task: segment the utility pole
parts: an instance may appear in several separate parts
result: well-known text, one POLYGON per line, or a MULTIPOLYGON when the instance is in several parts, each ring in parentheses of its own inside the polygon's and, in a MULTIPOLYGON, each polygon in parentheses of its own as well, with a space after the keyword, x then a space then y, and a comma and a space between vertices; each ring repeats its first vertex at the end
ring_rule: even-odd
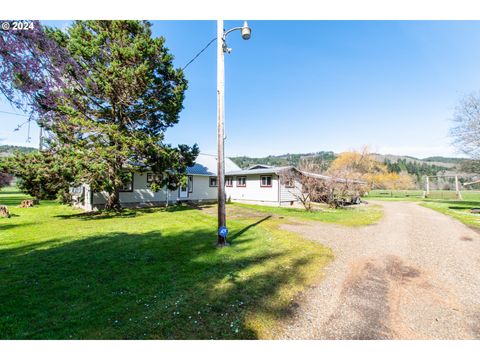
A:
MULTIPOLYGON (((222 227, 226 226, 225 192, 224 181, 224 114, 224 31, 223 20, 218 20, 217 23, 217 144, 218 148, 217 157, 217 178, 218 196, 217 200, 218 204, 218 230, 222 227)), ((225 246, 225 238, 218 234, 217 246, 225 246)))
POLYGON ((43 129, 40 125, 39 129, 40 133, 39 131, 39 151, 41 152, 43 149, 43 129))
POLYGON ((226 200, 225 191, 225 179, 224 152, 225 130, 224 94, 225 80, 224 57, 225 52, 231 53, 231 49, 227 47, 226 40, 227 35, 233 31, 240 30, 244 40, 248 40, 251 35, 251 30, 245 20, 243 27, 235 27, 225 32, 224 27, 223 20, 218 20, 217 23, 217 144, 218 148, 217 157, 217 181, 218 195, 217 199, 218 207, 218 235, 217 246, 222 247, 226 245, 225 236, 220 235, 220 229, 226 227, 226 211, 225 204, 226 200))
POLYGON ((429 178, 430 177, 426 176, 426 195, 428 198, 430 191, 429 182, 429 178))

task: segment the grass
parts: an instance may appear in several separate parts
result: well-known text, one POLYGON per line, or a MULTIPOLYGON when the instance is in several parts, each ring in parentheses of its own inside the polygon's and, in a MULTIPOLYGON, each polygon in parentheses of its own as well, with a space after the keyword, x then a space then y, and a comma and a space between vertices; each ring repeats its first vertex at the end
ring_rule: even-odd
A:
POLYGON ((409 198, 420 198, 424 195, 422 190, 385 190, 373 189, 375 190, 371 190, 365 198, 378 198, 382 199, 387 198, 394 198, 392 199, 400 198, 404 199, 409 198))
POLYGON ((372 190, 366 198, 385 201, 415 201, 424 206, 450 216, 475 229, 480 229, 480 215, 471 213, 471 208, 480 208, 480 191, 470 190, 463 190, 461 193, 463 200, 459 200, 455 199, 455 191, 432 191, 429 198, 422 198, 419 193, 423 194, 423 191, 417 190, 372 190))
POLYGON ((185 206, 163 209, 126 210, 119 214, 105 213, 87 214, 52 201, 42 201, 38 207, 24 209, 16 207, 25 196, 14 189, 5 189, 0 192, 0 204, 8 204, 12 218, 0 218, 0 339, 246 339, 271 338, 284 318, 291 316, 291 303, 297 294, 322 276, 323 268, 332 260, 332 252, 323 246, 303 239, 295 234, 279 230, 279 220, 263 216, 240 215, 229 221, 231 247, 215 249, 216 218, 207 212, 185 206))
MULTIPOLYGON (((423 200, 423 190, 377 190, 371 190, 367 196, 366 195, 364 199, 396 200, 423 200)), ((455 191, 447 190, 432 190, 429 195, 429 199, 440 200, 456 200, 456 195, 455 191)), ((470 201, 480 201, 480 191, 476 190, 462 190, 461 193, 463 200, 470 201)))
POLYGON ((471 213, 471 208, 480 208, 480 201, 441 200, 436 200, 426 199, 420 203, 421 205, 437 211, 450 216, 475 229, 480 229, 480 214, 475 214, 471 213))
POLYGON ((238 203, 234 205, 241 208, 246 208, 280 216, 297 218, 307 220, 312 220, 338 224, 346 226, 363 226, 373 224, 377 222, 382 218, 383 214, 382 207, 377 205, 359 206, 355 206, 335 209, 325 208, 318 210, 307 212, 303 209, 299 208, 271 207, 259 205, 243 204, 238 203))

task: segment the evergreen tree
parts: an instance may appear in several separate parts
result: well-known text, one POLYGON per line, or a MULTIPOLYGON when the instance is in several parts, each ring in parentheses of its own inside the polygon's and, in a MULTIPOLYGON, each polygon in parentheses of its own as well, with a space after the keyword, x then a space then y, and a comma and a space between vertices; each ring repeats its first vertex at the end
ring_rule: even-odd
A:
POLYGON ((75 162, 75 183, 88 182, 94 191, 104 191, 108 193, 107 208, 119 208, 119 191, 134 171, 148 169, 156 174, 152 187, 156 189, 165 185, 173 190, 183 179, 187 167, 192 165, 198 153, 198 146, 181 145, 174 147, 164 143, 164 131, 178 122, 187 84, 182 71, 173 68, 173 57, 165 46, 164 37, 152 38, 151 23, 143 21, 77 21, 64 32, 55 29, 43 28, 37 23, 34 32, 29 35, 3 35, 0 44, 0 55, 3 61, 0 71, 0 90, 19 108, 23 103, 17 101, 23 97, 37 116, 40 125, 48 131, 50 138, 47 144, 56 157, 64 155, 66 163, 75 162))

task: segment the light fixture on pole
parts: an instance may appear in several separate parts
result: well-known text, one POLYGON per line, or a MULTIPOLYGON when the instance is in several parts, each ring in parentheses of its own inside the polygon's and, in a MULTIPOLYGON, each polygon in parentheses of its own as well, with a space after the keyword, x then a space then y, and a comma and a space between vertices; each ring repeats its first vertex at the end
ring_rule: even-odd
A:
POLYGON ((224 159, 224 141, 225 137, 224 124, 224 52, 230 53, 231 49, 226 45, 226 38, 228 34, 236 30, 240 30, 243 39, 248 40, 251 36, 251 30, 246 20, 243 27, 235 27, 225 32, 222 19, 217 22, 217 144, 218 148, 217 157, 217 173, 218 203, 218 235, 217 246, 222 247, 226 245, 226 212, 225 205, 226 199, 225 192, 224 159))

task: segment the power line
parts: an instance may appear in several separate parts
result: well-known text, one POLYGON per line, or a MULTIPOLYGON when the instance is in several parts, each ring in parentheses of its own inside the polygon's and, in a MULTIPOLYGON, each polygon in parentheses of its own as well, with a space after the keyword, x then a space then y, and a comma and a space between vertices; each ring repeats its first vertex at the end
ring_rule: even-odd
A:
POLYGON ((181 69, 184 70, 194 61, 212 44, 216 39, 217 41, 217 37, 215 37, 200 51, 181 69))
POLYGON ((8 114, 13 115, 26 117, 29 115, 15 113, 11 112, 3 111, 0 110, 0 113, 8 114))

